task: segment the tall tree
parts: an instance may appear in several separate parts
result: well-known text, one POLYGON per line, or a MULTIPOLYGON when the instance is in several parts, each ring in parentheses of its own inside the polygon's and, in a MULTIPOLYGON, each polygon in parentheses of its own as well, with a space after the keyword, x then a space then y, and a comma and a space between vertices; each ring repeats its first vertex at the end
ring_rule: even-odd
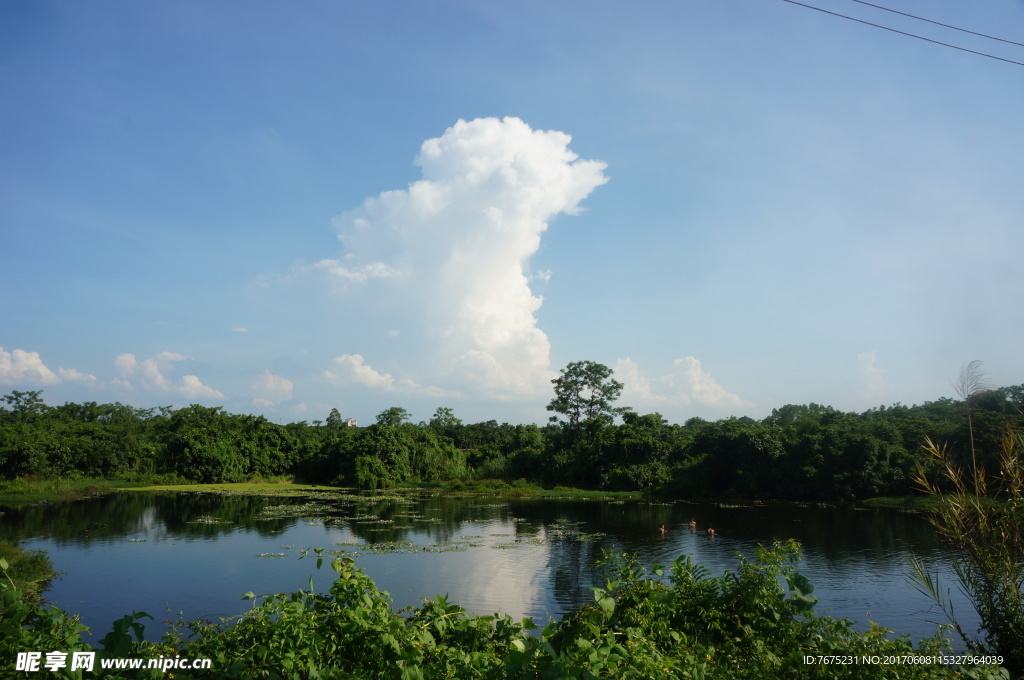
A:
POLYGON ((401 407, 390 407, 390 408, 376 415, 377 424, 388 426, 398 426, 411 420, 411 414, 405 409, 401 407))
POLYGON ((438 434, 454 440, 458 431, 462 425, 462 420, 456 417, 452 409, 447 407, 439 407, 429 422, 428 427, 438 434))
MULTIPOLYGON (((568 364, 559 377, 553 380, 555 396, 546 409, 558 413, 565 417, 570 428, 577 428, 581 425, 593 421, 601 421, 610 422, 624 409, 612 407, 612 403, 619 397, 624 385, 611 378, 613 371, 605 365, 590 361, 582 361, 568 364)), ((553 416, 551 422, 558 422, 557 417, 553 416)))
POLYGON ((344 425, 344 422, 337 408, 332 408, 326 420, 326 424, 329 429, 338 429, 344 425))
POLYGON ((20 391, 14 390, 8 395, 0 397, 0 400, 10 405, 14 419, 21 420, 27 420, 43 414, 47 411, 47 407, 41 397, 42 390, 30 391, 20 391))

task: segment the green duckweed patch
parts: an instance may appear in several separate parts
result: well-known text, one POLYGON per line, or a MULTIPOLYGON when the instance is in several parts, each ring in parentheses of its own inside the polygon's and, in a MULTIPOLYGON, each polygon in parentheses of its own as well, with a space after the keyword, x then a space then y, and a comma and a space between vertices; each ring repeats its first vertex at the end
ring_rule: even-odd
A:
POLYGON ((188 521, 187 524, 198 524, 213 525, 230 524, 234 523, 230 520, 209 516, 201 516, 199 517, 188 521))
POLYGON ((900 510, 915 513, 932 511, 937 509, 941 502, 938 498, 921 496, 921 497, 914 496, 912 497, 879 497, 867 499, 859 502, 857 506, 863 506, 869 508, 887 508, 900 510))

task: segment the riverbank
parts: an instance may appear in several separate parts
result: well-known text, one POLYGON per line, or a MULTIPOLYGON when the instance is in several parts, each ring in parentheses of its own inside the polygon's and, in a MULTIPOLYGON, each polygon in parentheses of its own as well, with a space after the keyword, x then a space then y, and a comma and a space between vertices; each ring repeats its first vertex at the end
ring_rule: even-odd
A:
POLYGON ((874 508, 884 508, 901 510, 909 512, 927 512, 936 509, 941 499, 930 496, 914 496, 912 497, 881 497, 866 499, 857 502, 858 505, 874 508))
MULTIPOLYGON (((251 495, 299 496, 317 492, 352 492, 351 488, 302 483, 288 475, 267 480, 259 479, 238 483, 204 484, 187 483, 177 478, 139 481, 111 480, 92 478, 48 480, 38 479, 22 479, 0 482, 0 504, 17 505, 36 503, 79 500, 118 491, 141 491, 242 494, 251 495)), ((429 482, 408 484, 395 488, 404 489, 412 488, 449 494, 485 495, 519 498, 529 497, 544 498, 600 499, 626 500, 644 498, 643 494, 636 492, 586 490, 559 486, 549 489, 521 480, 510 484, 500 480, 456 480, 447 482, 429 482)))
POLYGON ((40 593, 48 587, 50 581, 61 573, 55 570, 52 563, 44 551, 25 550, 11 541, 0 541, 0 565, 6 565, 3 570, 8 578, 11 586, 24 592, 26 597, 31 601, 36 601, 40 593))
POLYGON ((97 478, 62 479, 50 479, 23 478, 0 482, 0 504, 16 506, 35 503, 77 500, 102 495, 123 489, 140 488, 148 486, 148 482, 103 479, 97 478))
MULTIPOLYGON (((17 505, 43 502, 72 501, 124 490, 137 491, 167 491, 291 496, 327 491, 353 491, 349 488, 302 483, 291 476, 282 476, 269 479, 255 479, 242 483, 199 484, 189 483, 173 475, 169 475, 133 480, 113 480, 98 478, 60 479, 19 479, 0 482, 0 504, 17 505)), ((399 488, 413 488, 455 494, 491 495, 516 498, 544 498, 607 499, 624 500, 646 498, 645 494, 638 492, 606 491, 557 486, 549 489, 522 479, 511 483, 499 479, 411 483, 399 488)), ((880 497, 855 501, 856 505, 874 508, 888 508, 914 512, 928 512, 936 507, 936 499, 923 496, 907 497, 880 497)), ((774 501, 759 501, 766 504, 774 501)))

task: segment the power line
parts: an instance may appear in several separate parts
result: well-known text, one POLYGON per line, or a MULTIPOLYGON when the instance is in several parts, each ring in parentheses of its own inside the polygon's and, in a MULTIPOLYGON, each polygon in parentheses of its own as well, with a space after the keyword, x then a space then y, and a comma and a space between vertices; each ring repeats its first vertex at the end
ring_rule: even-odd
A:
POLYGON ((1024 47, 1024 43, 1008 40, 973 31, 910 14, 899 11, 861 0, 851 0, 854 2, 915 19, 978 36, 1006 43, 1024 47))
POLYGON ((802 3, 795 0, 782 0, 782 1, 853 21, 903 35, 915 38, 939 45, 1016 65, 1020 66, 1024 66, 1024 62, 1020 62, 973 50, 935 40, 918 35, 906 32, 834 12, 802 3))

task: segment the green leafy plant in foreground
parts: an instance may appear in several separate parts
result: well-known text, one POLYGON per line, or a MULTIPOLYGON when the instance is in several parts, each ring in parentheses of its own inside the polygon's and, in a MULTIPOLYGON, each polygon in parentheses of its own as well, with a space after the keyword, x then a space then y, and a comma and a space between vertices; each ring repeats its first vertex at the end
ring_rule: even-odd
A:
MULTIPOLYGON (((976 678, 1007 680, 1006 670, 993 666, 953 668, 939 664, 807 664, 806 657, 892 657, 934 655, 950 651, 939 635, 913 646, 907 638, 888 639, 889 630, 874 626, 866 633, 853 632, 851 621, 814 616, 813 586, 793 568, 800 551, 793 541, 759 549, 753 559, 741 557, 738 569, 716 577, 684 556, 665 569, 655 564, 649 572, 630 556, 607 555, 602 566, 607 577, 603 587, 594 588, 593 602, 546 626, 538 635, 529 618, 517 623, 507 616, 475 616, 439 595, 417 607, 394 612, 390 598, 349 558, 334 558, 330 564, 337 576, 328 592, 316 593, 310 578, 308 590, 264 596, 246 595, 254 604, 249 613, 225 622, 189 621, 154 645, 141 641, 143 613, 121 618, 103 641, 103 653, 151 658, 176 656, 213 659, 210 671, 174 672, 175 679, 188 678, 422 680, 438 678, 559 680, 607 678, 752 679, 850 678, 855 680, 976 678)), ((23 649, 89 649, 79 639, 84 627, 65 613, 20 601, 9 584, 3 584, 1 653, 5 663, 23 649)), ((319 569, 325 560, 322 549, 312 549, 319 569)), ((134 677, 148 677, 157 671, 132 671, 134 677)))
POLYGON ((536 636, 529 618, 517 623, 507 616, 473 616, 443 596, 425 600, 419 608, 394 612, 389 597, 347 557, 330 562, 338 577, 327 593, 305 590, 286 595, 252 596, 254 609, 229 626, 200 622, 185 623, 190 639, 164 641, 188 656, 213 658, 213 671, 176 677, 257 678, 528 678, 532 679, 649 678, 957 678, 1008 678, 998 667, 951 668, 940 664, 869 664, 826 665, 805 663, 805 656, 894 657, 948 653, 947 643, 937 635, 914 646, 907 638, 888 639, 890 631, 876 626, 866 633, 853 632, 851 621, 814 616, 813 586, 792 567, 800 553, 794 541, 759 550, 753 559, 741 558, 738 570, 716 577, 683 556, 666 570, 656 565, 649 572, 630 556, 607 556, 603 566, 608 577, 603 587, 594 589, 593 602, 549 625, 536 636))
MULTIPOLYGON (((0 665, 3 670, 13 670, 17 653, 27 651, 46 652, 57 651, 67 653, 97 651, 82 639, 89 629, 81 623, 78 615, 70 615, 57 608, 41 604, 31 591, 15 582, 9 575, 10 566, 5 558, 0 558, 0 623, 0 665)), ((142 641, 143 627, 134 620, 149 616, 145 614, 133 614, 115 622, 114 629, 100 641, 104 647, 96 655, 101 658, 138 656, 144 645, 142 641), (138 640, 132 641, 126 632, 130 629, 134 630, 138 640)), ((85 677, 97 677, 118 680, 125 677, 112 671, 84 675, 81 669, 72 671, 65 667, 54 672, 46 671, 47 676, 71 680, 81 680, 85 677)), ((132 679, 162 677, 160 671, 132 671, 132 679)))

